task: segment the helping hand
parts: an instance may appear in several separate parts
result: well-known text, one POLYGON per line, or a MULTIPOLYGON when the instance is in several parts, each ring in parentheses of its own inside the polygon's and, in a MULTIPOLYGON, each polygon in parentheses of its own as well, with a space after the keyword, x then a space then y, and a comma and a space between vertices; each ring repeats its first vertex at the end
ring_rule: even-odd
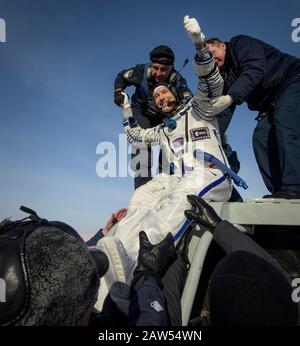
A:
POLYGON ((201 103, 201 110, 205 116, 211 117, 220 113, 229 107, 233 102, 231 96, 227 95, 223 95, 212 99, 204 100, 201 103))
POLYGON ((105 235, 107 235, 111 229, 116 223, 120 221, 125 217, 127 213, 127 209, 126 208, 122 208, 120 209, 114 213, 113 212, 111 216, 108 220, 105 226, 103 227, 102 232, 105 235))
POLYGON ((123 107, 124 98, 123 93, 124 92, 120 89, 118 89, 114 91, 114 102, 117 106, 122 107, 123 107))
POLYGON ((146 233, 143 231, 139 232, 140 247, 137 266, 134 272, 134 275, 140 274, 144 272, 153 272, 162 278, 171 264, 175 261, 176 257, 176 251, 172 234, 170 233, 159 243, 155 245, 152 245, 149 240, 146 233))
POLYGON ((205 202, 202 198, 192 195, 188 195, 187 198, 188 200, 195 209, 195 211, 189 210, 185 210, 185 216, 190 220, 200 225, 206 226, 213 230, 222 220, 211 206, 205 202))

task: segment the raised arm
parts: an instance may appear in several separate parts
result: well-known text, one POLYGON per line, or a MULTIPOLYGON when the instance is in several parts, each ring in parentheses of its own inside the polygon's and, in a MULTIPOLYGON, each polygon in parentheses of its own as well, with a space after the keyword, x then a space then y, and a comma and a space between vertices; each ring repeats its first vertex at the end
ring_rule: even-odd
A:
POLYGON ((194 59, 193 66, 196 73, 199 78, 199 81, 196 94, 193 100, 193 110, 196 115, 208 121, 213 119, 215 115, 221 112, 232 104, 232 98, 228 95, 222 96, 224 82, 216 65, 215 62, 214 56, 209 52, 205 42, 205 37, 201 30, 199 23, 195 18, 189 18, 189 16, 184 16, 184 26, 187 33, 193 42, 196 49, 196 55, 194 59))
POLYGON ((129 144, 133 144, 137 147, 144 147, 144 143, 160 143, 160 130, 161 126, 159 125, 155 127, 148 129, 143 129, 139 126, 134 117, 132 111, 128 95, 123 92, 122 94, 124 97, 123 110, 123 114, 124 118, 123 120, 124 132, 126 133, 129 144))

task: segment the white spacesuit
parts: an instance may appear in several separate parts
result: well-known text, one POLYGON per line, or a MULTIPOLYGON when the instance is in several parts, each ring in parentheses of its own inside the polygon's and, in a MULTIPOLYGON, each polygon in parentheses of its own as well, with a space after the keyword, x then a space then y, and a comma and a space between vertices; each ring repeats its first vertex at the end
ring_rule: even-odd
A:
POLYGON ((97 247, 108 255, 110 263, 110 269, 105 281, 110 288, 116 279, 129 283, 137 260, 139 245, 138 235, 141 230, 145 231, 151 243, 159 243, 170 231, 173 235, 175 240, 179 239, 189 224, 184 215, 184 210, 191 208, 186 195, 198 195, 209 201, 227 201, 231 194, 231 181, 215 166, 204 161, 202 156, 195 157, 195 149, 199 153, 205 152, 211 154, 224 164, 229 165, 222 148, 219 134, 217 121, 214 116, 206 114, 202 107, 205 103, 222 95, 223 85, 223 80, 215 63, 213 56, 209 55, 208 59, 201 60, 196 56, 194 60, 194 68, 199 78, 199 82, 196 95, 192 99, 184 100, 175 108, 175 112, 167 117, 163 124, 150 129, 142 129, 134 121, 129 103, 125 97, 124 106, 124 129, 130 143, 134 142, 136 146, 147 143, 159 143, 173 170, 173 174, 161 173, 146 184, 137 189, 130 200, 126 217, 121 220, 113 237, 104 237, 98 242, 97 247))
POLYGON ((203 160, 203 156, 194 157, 195 150, 211 154, 226 165, 228 164, 220 142, 217 120, 213 117, 208 117, 201 113, 201 106, 209 91, 212 98, 220 95, 223 87, 223 81, 212 57, 204 63, 194 62, 195 71, 200 78, 196 96, 182 105, 176 111, 174 115, 167 118, 163 124, 151 129, 143 129, 135 124, 131 128, 130 123, 131 112, 128 104, 124 102, 125 130, 129 141, 137 143, 155 142, 159 143, 165 155, 174 168, 174 174, 161 173, 152 180, 135 191, 129 203, 127 215, 118 226, 115 236, 121 240, 127 251, 136 257, 138 250, 138 234, 142 229, 146 232, 151 242, 156 243, 162 240, 169 231, 178 239, 185 228, 184 210, 189 209, 190 205, 185 197, 190 194, 198 195, 209 201, 227 201, 231 194, 231 183, 217 167, 211 165, 203 160), (171 120, 172 128, 167 127, 171 120))

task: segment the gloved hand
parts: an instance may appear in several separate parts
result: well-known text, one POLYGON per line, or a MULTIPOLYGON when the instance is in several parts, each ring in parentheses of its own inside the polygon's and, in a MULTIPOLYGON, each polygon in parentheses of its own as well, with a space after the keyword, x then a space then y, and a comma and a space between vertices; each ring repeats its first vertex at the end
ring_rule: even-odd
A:
POLYGON ((159 277, 157 278, 162 278, 171 264, 175 261, 176 257, 176 251, 172 234, 168 233, 166 237, 159 243, 155 245, 151 244, 145 232, 141 231, 139 234, 140 247, 137 266, 134 272, 134 277, 138 276, 139 277, 145 273, 152 273, 159 277))
POLYGON ((223 95, 218 97, 204 101, 201 104, 201 110, 205 116, 210 117, 211 117, 220 113, 227 108, 233 103, 233 100, 231 96, 227 95, 223 95))
POLYGON ((117 106, 121 107, 123 106, 124 98, 122 90, 118 89, 114 91, 114 102, 117 106))
POLYGON ((126 118, 133 116, 133 114, 130 102, 129 101, 129 97, 127 93, 123 92, 121 92, 123 99, 123 106, 122 104, 123 109, 123 113, 124 117, 128 117, 126 118))
POLYGON ((205 36, 204 35, 201 31, 201 29, 198 22, 195 18, 190 18, 187 14, 184 18, 184 27, 187 33, 190 37, 193 43, 197 46, 203 44, 205 40, 205 36))
POLYGON ((195 211, 189 210, 185 210, 185 214, 186 218, 200 225, 200 226, 203 225, 208 227, 213 231, 215 228, 222 220, 211 206, 206 203, 202 198, 192 195, 188 195, 187 198, 188 200, 195 209, 195 211))

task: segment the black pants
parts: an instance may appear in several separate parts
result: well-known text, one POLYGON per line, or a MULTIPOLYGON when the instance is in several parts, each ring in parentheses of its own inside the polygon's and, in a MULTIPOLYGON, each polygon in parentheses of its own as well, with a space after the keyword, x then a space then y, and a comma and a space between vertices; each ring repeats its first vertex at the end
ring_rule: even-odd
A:
POLYGON ((186 265, 186 263, 182 256, 179 255, 175 262, 172 264, 165 275, 162 280, 163 286, 163 292, 167 301, 167 306, 170 318, 170 322, 172 326, 181 326, 182 324, 181 299, 181 297, 184 287, 188 271, 186 265))
POLYGON ((255 129, 253 136, 253 148, 258 165, 265 184, 268 190, 273 193, 282 189, 300 192, 300 101, 300 81, 290 85, 279 97, 273 110, 269 112, 263 119, 259 120, 255 129))

